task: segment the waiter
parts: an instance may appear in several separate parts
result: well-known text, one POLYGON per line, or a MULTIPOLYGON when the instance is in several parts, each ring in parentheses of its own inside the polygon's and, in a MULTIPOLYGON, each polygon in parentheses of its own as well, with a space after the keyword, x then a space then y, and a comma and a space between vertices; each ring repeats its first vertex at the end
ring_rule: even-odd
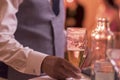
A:
POLYGON ((77 74, 80 73, 80 70, 62 58, 64 57, 65 41, 64 29, 65 15, 64 4, 64 0, 0 0, 0 60, 9 66, 8 76, 8 80, 27 80, 34 77, 39 76, 41 75, 39 74, 45 73, 50 76, 57 79, 62 79, 62 80, 68 77, 72 77, 79 78, 81 77, 77 74), (54 57, 57 56, 59 57, 54 57))

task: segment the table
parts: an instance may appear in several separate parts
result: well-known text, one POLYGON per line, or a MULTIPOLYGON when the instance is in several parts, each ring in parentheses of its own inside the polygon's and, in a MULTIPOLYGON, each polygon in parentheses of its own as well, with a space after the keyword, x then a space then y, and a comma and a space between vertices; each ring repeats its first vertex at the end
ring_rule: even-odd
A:
MULTIPOLYGON (((54 79, 48 76, 40 76, 42 77, 38 77, 31 79, 28 80, 57 80, 55 79, 54 79)), ((65 80, 92 80, 88 77, 84 76, 82 76, 82 79, 77 79, 69 78, 65 80)))
POLYGON ((40 76, 42 77, 38 77, 31 79, 28 80, 56 80, 48 76, 40 76))

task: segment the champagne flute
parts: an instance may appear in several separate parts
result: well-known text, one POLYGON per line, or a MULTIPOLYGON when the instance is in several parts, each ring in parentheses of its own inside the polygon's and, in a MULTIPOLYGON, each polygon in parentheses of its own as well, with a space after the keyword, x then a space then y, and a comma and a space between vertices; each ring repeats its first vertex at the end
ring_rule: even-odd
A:
MULTIPOLYGON (((117 73, 117 75, 119 79, 120 80, 120 32, 114 32, 113 40, 112 43, 112 47, 110 47, 108 46, 106 56, 107 54, 107 56, 109 60, 113 66, 115 70, 117 73)), ((107 44, 109 45, 111 44, 107 44)))

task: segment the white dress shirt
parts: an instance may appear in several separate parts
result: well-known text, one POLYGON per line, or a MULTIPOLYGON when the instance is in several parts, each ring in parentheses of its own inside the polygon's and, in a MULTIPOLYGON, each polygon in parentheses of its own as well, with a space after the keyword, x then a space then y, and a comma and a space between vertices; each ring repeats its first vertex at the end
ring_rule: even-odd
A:
POLYGON ((19 6, 22 2, 24 0, 0 0, 0 61, 2 61, 6 63, 8 65, 12 67, 18 71, 29 74, 38 75, 40 75, 41 69, 40 71, 41 67, 41 64, 43 60, 47 55, 40 52, 35 51, 29 48, 30 47, 25 47, 16 40, 15 41, 14 34, 15 33, 17 26, 17 22, 16 15, 15 15, 18 10, 19 6))

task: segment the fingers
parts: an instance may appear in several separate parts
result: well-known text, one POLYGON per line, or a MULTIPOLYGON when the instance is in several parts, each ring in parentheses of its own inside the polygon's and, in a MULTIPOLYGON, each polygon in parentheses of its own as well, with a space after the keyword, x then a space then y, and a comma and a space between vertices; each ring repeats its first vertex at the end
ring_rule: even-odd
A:
POLYGON ((80 74, 80 69, 74 66, 66 60, 62 59, 59 59, 56 63, 56 67, 59 69, 56 70, 55 68, 55 72, 60 73, 58 75, 62 77, 63 78, 73 77, 74 78, 80 78, 79 72, 80 74))
POLYGON ((68 77, 79 78, 80 78, 80 75, 79 75, 81 71, 80 70, 80 69, 74 66, 68 62, 67 61, 64 65, 63 63, 64 70, 67 70, 65 71, 68 75, 68 77))
POLYGON ((77 68, 70 63, 66 60, 61 58, 50 56, 49 56, 45 58, 42 65, 42 68, 45 73, 51 77, 56 79, 59 80, 64 80, 66 78, 73 77, 74 78, 78 78, 76 79, 80 78, 79 72, 80 74, 80 70, 81 69, 77 68))
POLYGON ((66 62, 67 65, 63 67, 69 68, 68 69, 73 71, 77 73, 80 73, 81 71, 79 67, 75 67, 75 66, 68 62, 66 62))

